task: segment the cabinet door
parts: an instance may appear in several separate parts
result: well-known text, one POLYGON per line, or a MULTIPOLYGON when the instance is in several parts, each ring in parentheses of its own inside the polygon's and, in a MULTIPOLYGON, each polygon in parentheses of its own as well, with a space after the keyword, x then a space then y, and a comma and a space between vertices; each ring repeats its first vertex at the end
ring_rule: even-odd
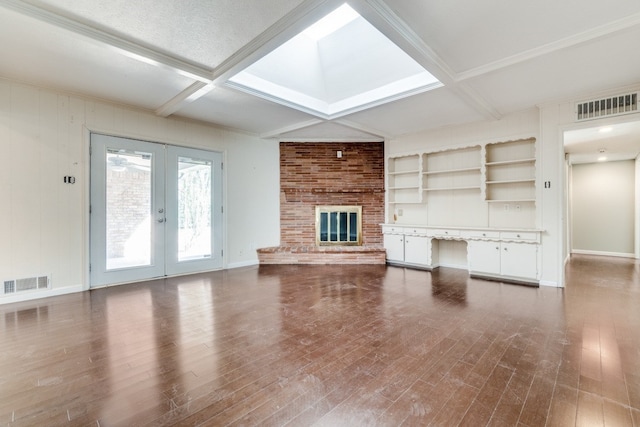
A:
POLYGON ((499 275, 501 272, 501 258, 500 243, 498 242, 469 240, 468 243, 468 263, 470 272, 494 274, 499 275))
POLYGON ((531 279, 537 279, 537 245, 533 244, 519 243, 502 243, 501 258, 501 273, 505 276, 519 277, 531 279))
POLYGON ((404 235, 392 234, 384 234, 384 246, 386 250, 386 256, 387 260, 391 261, 404 262, 404 235))
POLYGON ((404 250, 405 262, 413 264, 428 266, 431 264, 431 238, 424 236, 405 236, 404 250))

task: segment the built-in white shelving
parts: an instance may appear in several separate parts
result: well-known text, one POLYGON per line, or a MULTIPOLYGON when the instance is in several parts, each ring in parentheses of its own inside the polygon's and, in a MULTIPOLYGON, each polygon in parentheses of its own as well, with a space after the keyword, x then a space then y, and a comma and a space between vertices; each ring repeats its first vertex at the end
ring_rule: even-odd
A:
POLYGON ((486 159, 485 163, 486 173, 485 183, 486 187, 486 201, 491 202, 521 202, 525 203, 535 202, 535 139, 530 139, 489 144, 486 147, 486 159))
POLYGON ((481 146, 474 146, 465 148, 446 150, 422 154, 422 163, 423 167, 422 178, 423 191, 427 192, 440 191, 444 191, 481 190, 481 146))
POLYGON ((420 156, 416 154, 389 158, 387 165, 388 169, 387 176, 388 204, 392 205, 411 204, 416 204, 421 203, 422 199, 421 197, 420 176, 421 171, 420 166, 420 156))

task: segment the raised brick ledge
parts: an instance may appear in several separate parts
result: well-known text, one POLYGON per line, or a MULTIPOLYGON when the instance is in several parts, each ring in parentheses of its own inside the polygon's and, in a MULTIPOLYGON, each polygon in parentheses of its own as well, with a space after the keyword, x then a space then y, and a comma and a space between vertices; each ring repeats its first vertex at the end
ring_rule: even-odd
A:
POLYGON ((384 248, 380 246, 277 246, 257 249, 260 264, 385 264, 386 260, 386 252, 384 248))
POLYGON ((360 253, 385 252, 384 247, 378 246, 299 246, 281 246, 269 247, 257 249, 257 253, 328 253, 351 253, 355 252, 360 253))

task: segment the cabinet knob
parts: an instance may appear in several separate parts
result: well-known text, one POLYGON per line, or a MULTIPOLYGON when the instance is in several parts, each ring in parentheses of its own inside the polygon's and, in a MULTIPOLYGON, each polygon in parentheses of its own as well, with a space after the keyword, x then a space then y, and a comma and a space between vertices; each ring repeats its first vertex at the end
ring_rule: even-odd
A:
POLYGON ((486 237, 486 233, 483 233, 482 236, 485 237, 486 237))
POLYGON ((507 248, 505 246, 504 251, 507 251, 507 248))
MULTIPOLYGON (((499 250, 499 248, 497 245, 495 249, 498 250, 499 250)), ((505 248, 505 250, 506 250, 506 249, 505 248)))
POLYGON ((520 234, 517 234, 517 238, 520 238, 521 237, 520 234))

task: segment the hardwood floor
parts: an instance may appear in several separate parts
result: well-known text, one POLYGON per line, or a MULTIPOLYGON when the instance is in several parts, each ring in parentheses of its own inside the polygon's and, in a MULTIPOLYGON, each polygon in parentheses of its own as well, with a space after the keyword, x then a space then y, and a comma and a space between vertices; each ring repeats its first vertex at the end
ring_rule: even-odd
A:
POLYGON ((571 259, 566 289, 524 287, 468 278, 466 271, 442 269, 432 273, 386 266, 261 266, 127 285, 35 301, 0 306, 0 425, 23 426, 86 425, 234 425, 296 426, 427 425, 566 426, 573 425, 640 426, 640 264, 635 260, 581 256, 571 259))

